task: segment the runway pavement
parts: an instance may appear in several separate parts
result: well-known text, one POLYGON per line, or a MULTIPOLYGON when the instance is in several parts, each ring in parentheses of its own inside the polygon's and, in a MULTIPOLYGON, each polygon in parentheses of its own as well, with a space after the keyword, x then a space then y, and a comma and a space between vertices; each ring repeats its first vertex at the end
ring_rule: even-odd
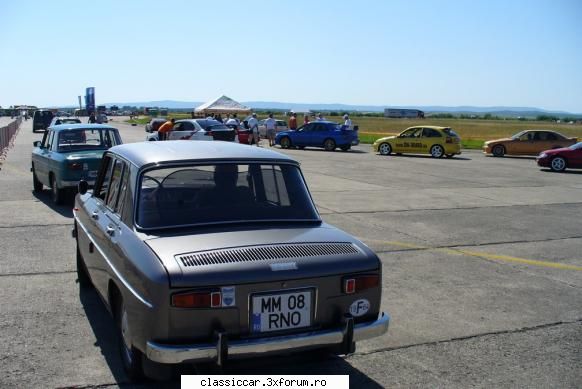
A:
MULTIPOLYGON (((349 374, 352 387, 546 387, 577 388, 582 384, 582 170, 558 174, 538 169, 533 158, 492 158, 471 150, 454 159, 435 159, 423 156, 380 156, 372 153, 369 146, 361 145, 348 152, 327 152, 315 149, 281 151, 300 160, 305 177, 324 220, 358 237, 379 254, 383 263, 383 309, 393 317, 391 327, 386 336, 359 344, 357 353, 347 358, 323 358, 319 355, 276 358, 232 364, 225 372, 236 374, 349 374)), ((33 194, 29 160, 33 141, 42 138, 42 133, 33 134, 30 121, 23 122, 14 146, 0 169, 0 340, 3 346, 0 355, 0 387, 116 387, 127 383, 114 342, 113 325, 98 297, 92 292, 80 293, 76 282, 74 241, 71 237, 71 205, 52 206, 49 193, 33 194)), ((129 126, 116 116, 111 124, 118 127, 125 142, 142 141, 145 137, 144 126, 129 126)), ((205 374, 214 372, 208 365, 195 368, 184 368, 184 372, 205 374)))

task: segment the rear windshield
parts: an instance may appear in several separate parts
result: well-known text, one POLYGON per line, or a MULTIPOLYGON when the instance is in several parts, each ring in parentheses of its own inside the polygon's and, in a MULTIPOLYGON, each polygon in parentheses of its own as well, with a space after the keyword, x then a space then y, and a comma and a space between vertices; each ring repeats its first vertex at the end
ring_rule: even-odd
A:
POLYGON ((455 131, 450 128, 445 128, 443 131, 448 135, 454 137, 458 137, 458 135, 455 131))
POLYGON ((109 129, 71 129, 71 130, 58 131, 58 151, 63 152, 90 150, 105 150, 113 146, 121 143, 119 136, 115 130, 109 129))
POLYGON ((141 175, 136 222, 139 227, 149 229, 229 223, 251 223, 281 221, 289 222, 298 221, 319 221, 319 217, 310 197, 299 168, 293 165, 281 164, 243 164, 225 163, 221 164, 173 167, 148 170, 141 175))

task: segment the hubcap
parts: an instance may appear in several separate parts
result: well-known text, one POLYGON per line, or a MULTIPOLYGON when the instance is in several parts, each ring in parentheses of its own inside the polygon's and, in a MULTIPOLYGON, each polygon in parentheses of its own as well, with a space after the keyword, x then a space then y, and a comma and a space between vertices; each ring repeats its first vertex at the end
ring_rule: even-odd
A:
POLYGON ((387 144, 382 144, 380 147, 380 153, 384 155, 388 155, 390 152, 390 146, 387 144))
POLYGON ((556 170, 563 170, 565 166, 565 161, 561 158, 555 158, 552 162, 552 167, 556 170))
POLYGON ((443 151, 441 147, 439 146, 434 146, 433 149, 432 156, 434 157, 438 157, 442 156, 443 151))
POLYGON ((121 330, 123 341, 124 349, 123 351, 125 356, 127 360, 131 363, 132 359, 132 355, 130 349, 130 335, 127 314, 124 308, 122 311, 121 322, 121 330))

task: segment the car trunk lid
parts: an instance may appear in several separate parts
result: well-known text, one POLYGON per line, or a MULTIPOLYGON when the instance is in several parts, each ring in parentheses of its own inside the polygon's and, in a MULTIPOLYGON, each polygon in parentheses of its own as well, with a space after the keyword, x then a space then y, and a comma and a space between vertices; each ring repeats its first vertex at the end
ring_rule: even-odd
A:
POLYGON ((339 230, 327 227, 296 229, 268 229, 221 232, 209 234, 158 237, 145 240, 149 247, 157 254, 168 270, 171 287, 194 287, 218 285, 230 285, 317 277, 377 270, 379 266, 379 260, 365 245, 339 230))

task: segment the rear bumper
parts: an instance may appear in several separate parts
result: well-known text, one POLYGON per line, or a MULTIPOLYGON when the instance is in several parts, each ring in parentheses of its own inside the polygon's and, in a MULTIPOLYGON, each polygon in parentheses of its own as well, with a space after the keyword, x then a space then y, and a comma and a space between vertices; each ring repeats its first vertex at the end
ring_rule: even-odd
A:
MULTIPOLYGON (((59 182, 59 188, 63 189, 68 188, 74 188, 76 189, 80 180, 73 181, 61 180, 59 182)), ((95 180, 86 180, 88 184, 91 189, 95 184, 95 180)))
POLYGON ((387 332, 390 319, 388 314, 381 312, 377 320, 365 323, 347 325, 341 328, 275 337, 227 341, 219 340, 215 343, 183 345, 174 345, 162 344, 148 341, 146 347, 146 354, 149 359, 156 362, 170 364, 176 364, 185 362, 208 361, 223 361, 227 356, 232 359, 247 358, 269 354, 282 353, 323 347, 340 346, 346 342, 350 343, 380 336, 387 332))

